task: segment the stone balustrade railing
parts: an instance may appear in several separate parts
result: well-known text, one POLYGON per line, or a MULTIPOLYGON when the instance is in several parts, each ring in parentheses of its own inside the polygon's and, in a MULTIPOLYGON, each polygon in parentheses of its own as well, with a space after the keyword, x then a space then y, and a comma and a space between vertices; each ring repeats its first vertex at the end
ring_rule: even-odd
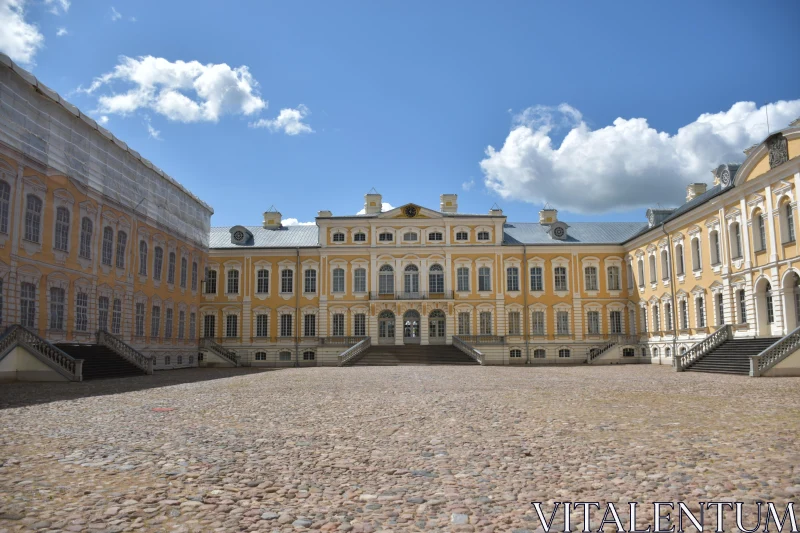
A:
POLYGON ((199 344, 199 348, 213 351, 217 355, 226 359, 235 366, 239 366, 238 355, 234 352, 226 348, 209 338, 201 338, 199 344))
POLYGON ((484 354, 475 348, 464 339, 464 337, 452 336, 452 342, 453 346, 472 358, 480 364, 484 366, 484 354))
POLYGON ((750 376, 754 377, 758 377, 762 375, 781 361, 799 349, 800 349, 800 327, 779 340, 759 354, 750 357, 750 376))
POLYGON ((371 337, 362 338, 358 343, 344 351, 343 353, 339 355, 339 361, 338 366, 343 366, 348 362, 353 360, 371 346, 371 337))
POLYGON ((473 344, 478 345, 482 344, 487 345, 501 345, 505 344, 505 336, 489 335, 459 335, 458 338, 463 342, 471 345, 473 344))
POLYGON ((82 381, 82 370, 83 360, 74 358, 23 326, 17 324, 7 327, 0 339, 0 354, 5 354, 16 346, 22 346, 31 353, 39 356, 42 361, 63 376, 71 381, 82 381))
POLYGON ((684 354, 673 354, 673 365, 678 372, 682 371, 699 360, 724 342, 733 338, 731 326, 726 324, 722 326, 716 331, 696 344, 684 354))
POLYGON ((149 375, 153 375, 154 361, 154 357, 145 355, 139 352, 127 344, 117 337, 102 329, 97 331, 96 336, 97 344, 101 345, 111 350, 127 361, 141 369, 149 375))

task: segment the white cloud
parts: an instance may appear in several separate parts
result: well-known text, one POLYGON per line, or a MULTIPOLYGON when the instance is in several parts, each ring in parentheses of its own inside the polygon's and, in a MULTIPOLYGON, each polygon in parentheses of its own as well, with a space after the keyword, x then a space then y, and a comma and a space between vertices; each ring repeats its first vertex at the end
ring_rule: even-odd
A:
POLYGON ((44 37, 39 31, 36 25, 31 24, 25 21, 25 8, 26 0, 0 0, 0 41, 0 50, 13 60, 24 65, 30 66, 34 65, 34 57, 44 43, 44 37))
POLYGON ((58 37, 60 37, 68 35, 69 33, 67 29, 63 27, 59 27, 56 33, 57 38, 58 37))
POLYGON ((45 5, 50 6, 50 12, 56 15, 65 14, 69 10, 71 3, 69 0, 44 0, 45 5))
POLYGON ((118 12, 115 8, 116 7, 111 6, 111 20, 114 21, 120 20, 122 17, 121 13, 118 12))
MULTIPOLYGON (((382 212, 390 211, 390 210, 394 209, 394 206, 387 202, 382 202, 382 212)), ((364 208, 361 209, 361 210, 356 213, 356 215, 362 215, 366 214, 364 208)))
POLYGON ((108 116, 103 115, 99 117, 100 118, 96 121, 102 125, 106 125, 109 121, 109 120, 108 116))
MULTIPOLYGON (((685 197, 685 186, 692 181, 712 181, 710 170, 722 163, 743 161, 742 150, 763 140, 767 134, 765 110, 750 102, 738 102, 726 111, 704 114, 681 128, 673 135, 655 130, 644 118, 616 119, 611 125, 592 131, 579 111, 566 104, 553 108, 540 106, 529 108, 514 117, 512 129, 499 150, 489 146, 481 163, 486 186, 505 198, 519 199, 533 203, 549 202, 558 208, 581 213, 597 213, 632 209, 658 204, 681 204, 685 197), (560 146, 554 146, 550 134, 559 128, 569 129, 560 146)), ((782 128, 800 115, 800 99, 769 104, 769 120, 772 131, 782 128)))
POLYGON ((471 179, 470 181, 464 182, 462 184, 462 189, 466 192, 472 190, 475 184, 475 180, 471 179))
POLYGON ((272 131, 279 131, 283 130, 287 135, 297 135, 303 133, 311 133, 314 131, 309 125, 301 122, 311 113, 305 105, 300 104, 297 109, 288 108, 282 109, 276 119, 261 119, 250 124, 250 127, 259 128, 268 128, 272 131))
POLYGON ((316 222, 313 221, 309 222, 301 222, 296 218, 288 218, 286 219, 282 219, 281 223, 285 226, 301 226, 316 225, 316 222))
POLYGON ((267 102, 261 99, 257 89, 258 84, 245 65, 234 69, 225 64, 202 64, 196 61, 186 62, 148 56, 133 58, 122 56, 118 65, 110 72, 95 79, 88 89, 78 89, 88 94, 94 94, 104 87, 120 82, 134 87, 122 93, 112 92, 98 96, 98 113, 127 115, 138 110, 149 110, 178 122, 216 122, 225 114, 253 115, 267 106, 267 102))
POLYGON ((149 137, 158 140, 162 140, 160 134, 160 130, 157 130, 152 126, 150 117, 146 115, 145 120, 145 124, 147 128, 149 137))

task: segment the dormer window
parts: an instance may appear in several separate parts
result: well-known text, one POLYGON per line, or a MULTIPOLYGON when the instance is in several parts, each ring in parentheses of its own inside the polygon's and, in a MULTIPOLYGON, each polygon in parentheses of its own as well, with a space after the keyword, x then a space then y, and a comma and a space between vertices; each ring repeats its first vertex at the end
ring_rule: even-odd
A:
POLYGON ((366 240, 366 234, 362 232, 357 232, 359 233, 354 234, 353 238, 354 242, 365 242, 366 240))
POLYGON ((442 241, 443 237, 441 232, 431 232, 428 237, 430 241, 442 241))
POLYGON ((490 236, 488 231, 481 231, 477 233, 477 240, 480 241, 488 241, 490 240, 490 236))
POLYGON ((344 233, 340 232, 338 232, 333 234, 332 241, 335 242, 343 242, 345 241, 345 237, 344 233))
POLYGON ((253 234, 246 228, 242 226, 233 226, 230 231, 232 244, 241 245, 245 245, 250 244, 253 238, 253 234))
POLYGON ((409 242, 417 241, 418 239, 418 234, 414 232, 408 232, 404 234, 403 239, 404 241, 409 242))
POLYGON ((392 233, 386 232, 379 234, 379 241, 382 242, 389 242, 393 241, 393 237, 392 233))
POLYGON ((468 233, 465 231, 460 231, 456 233, 456 237, 455 237, 457 241, 464 241, 468 240, 468 233))

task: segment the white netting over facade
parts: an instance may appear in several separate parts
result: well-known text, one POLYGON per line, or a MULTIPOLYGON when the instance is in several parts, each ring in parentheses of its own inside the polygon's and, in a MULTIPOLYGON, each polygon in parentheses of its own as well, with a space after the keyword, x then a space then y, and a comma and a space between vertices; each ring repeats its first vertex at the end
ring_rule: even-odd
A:
POLYGON ((50 89, 43 85, 31 74, 13 63, 7 56, 0 54, 0 142, 100 193, 156 223, 170 233, 207 248, 209 239, 211 208, 166 174, 50 89))

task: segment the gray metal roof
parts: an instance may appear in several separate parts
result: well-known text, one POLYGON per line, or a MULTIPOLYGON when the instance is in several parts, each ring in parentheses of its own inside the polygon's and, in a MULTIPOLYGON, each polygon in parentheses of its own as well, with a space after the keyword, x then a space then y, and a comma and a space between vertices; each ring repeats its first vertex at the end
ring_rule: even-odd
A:
POLYGON ((567 238, 563 240, 552 239, 548 233, 549 227, 538 223, 522 223, 510 222, 504 225, 504 239, 503 244, 510 245, 530 244, 539 245, 601 244, 619 244, 637 234, 648 226, 645 222, 568 222, 567 238))
POLYGON ((282 248, 315 247, 319 246, 318 237, 318 227, 314 225, 304 225, 302 226, 286 226, 279 229, 266 229, 260 226, 243 226, 253 234, 253 238, 247 245, 238 245, 231 242, 230 227, 212 227, 210 231, 209 247, 213 249, 258 248, 282 248))

